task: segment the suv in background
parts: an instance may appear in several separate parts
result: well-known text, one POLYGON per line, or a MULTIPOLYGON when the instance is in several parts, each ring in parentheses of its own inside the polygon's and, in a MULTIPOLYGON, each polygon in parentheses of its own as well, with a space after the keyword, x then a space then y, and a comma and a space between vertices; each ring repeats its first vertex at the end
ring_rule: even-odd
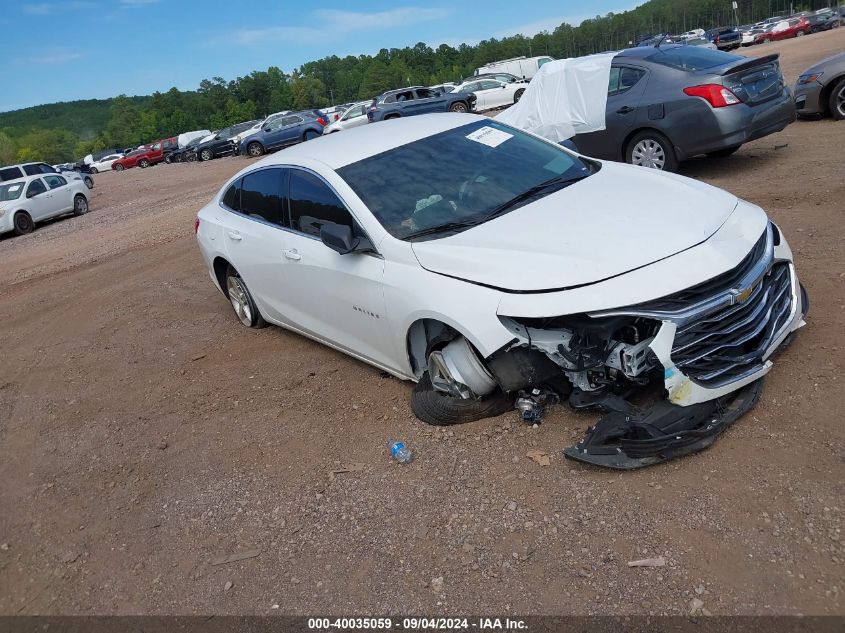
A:
POLYGON ((731 27, 717 27, 706 32, 705 37, 712 42, 720 50, 730 50, 738 48, 742 45, 742 34, 738 29, 731 27))
POLYGON ((73 170, 62 170, 43 162, 35 162, 15 165, 0 167, 0 182, 19 179, 29 176, 44 174, 60 174, 69 180, 82 180, 89 190, 94 186, 93 179, 90 175, 81 173, 73 170))
POLYGON ((237 149, 239 153, 254 157, 260 156, 268 152, 277 150, 287 146, 312 139, 322 135, 325 118, 315 111, 303 111, 290 113, 277 118, 261 127, 260 131, 243 139, 237 149))
POLYGON ((376 97, 367 111, 367 115, 370 122, 375 122, 395 118, 438 112, 452 112, 465 113, 473 110, 476 98, 473 94, 459 93, 443 93, 423 87, 411 87, 386 92, 376 97))

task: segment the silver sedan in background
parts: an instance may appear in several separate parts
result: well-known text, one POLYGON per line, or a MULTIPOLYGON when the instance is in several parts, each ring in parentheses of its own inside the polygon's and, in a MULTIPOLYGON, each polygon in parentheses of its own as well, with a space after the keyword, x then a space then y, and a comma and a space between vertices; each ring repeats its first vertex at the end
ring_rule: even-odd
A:
POLYGON ((845 120, 845 51, 828 58, 810 67, 799 77, 794 90, 795 105, 799 116, 804 116, 830 114, 834 119, 845 120))

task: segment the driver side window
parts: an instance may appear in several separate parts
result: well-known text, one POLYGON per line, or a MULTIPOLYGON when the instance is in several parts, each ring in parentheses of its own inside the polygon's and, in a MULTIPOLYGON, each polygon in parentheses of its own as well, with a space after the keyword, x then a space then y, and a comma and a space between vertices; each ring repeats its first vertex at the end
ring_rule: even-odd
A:
POLYGON ((32 197, 43 193, 47 191, 46 187, 40 179, 36 179, 31 182, 28 187, 26 192, 27 197, 32 197))
POLYGON ((321 225, 330 222, 348 226, 354 230, 354 224, 350 213, 344 204, 334 192, 322 179, 307 171, 292 168, 290 174, 289 197, 290 225, 293 230, 319 238, 321 225))

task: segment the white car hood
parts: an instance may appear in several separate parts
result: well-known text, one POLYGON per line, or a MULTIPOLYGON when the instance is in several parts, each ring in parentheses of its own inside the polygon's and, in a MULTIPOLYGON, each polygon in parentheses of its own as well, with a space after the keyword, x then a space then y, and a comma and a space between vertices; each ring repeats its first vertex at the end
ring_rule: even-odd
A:
POLYGON ((715 233, 737 207, 738 199, 727 192, 694 180, 645 168, 605 162, 597 173, 566 188, 481 225, 452 236, 413 243, 412 248, 421 266, 429 271, 508 291, 525 292, 567 289, 604 280, 664 259, 701 243, 715 233))

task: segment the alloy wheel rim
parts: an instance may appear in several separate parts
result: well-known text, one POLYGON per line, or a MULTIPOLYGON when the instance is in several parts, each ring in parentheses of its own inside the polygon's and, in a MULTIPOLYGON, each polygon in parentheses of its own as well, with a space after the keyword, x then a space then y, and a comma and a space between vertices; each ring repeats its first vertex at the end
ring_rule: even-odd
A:
POLYGON ((256 144, 254 144, 250 146, 249 150, 249 154, 252 156, 259 156, 261 152, 260 151, 260 147, 256 144))
POLYGON ((250 305, 240 279, 235 277, 229 277, 227 283, 227 288, 230 300, 237 317, 246 327, 252 325, 252 315, 250 305))
POLYGON ((837 94, 836 101, 836 107, 838 111, 841 115, 845 116, 845 84, 840 89, 837 94))
POLYGON ((29 224, 28 219, 24 216, 20 215, 15 217, 15 225, 18 230, 24 231, 28 228, 29 224))
POLYGON ((80 213, 86 213, 87 211, 87 205, 86 201, 78 197, 77 202, 77 211, 80 213))
POLYGON ((644 139, 635 145, 632 154, 632 164, 661 170, 664 168, 666 160, 665 152, 662 146, 656 141, 652 139, 644 139))

